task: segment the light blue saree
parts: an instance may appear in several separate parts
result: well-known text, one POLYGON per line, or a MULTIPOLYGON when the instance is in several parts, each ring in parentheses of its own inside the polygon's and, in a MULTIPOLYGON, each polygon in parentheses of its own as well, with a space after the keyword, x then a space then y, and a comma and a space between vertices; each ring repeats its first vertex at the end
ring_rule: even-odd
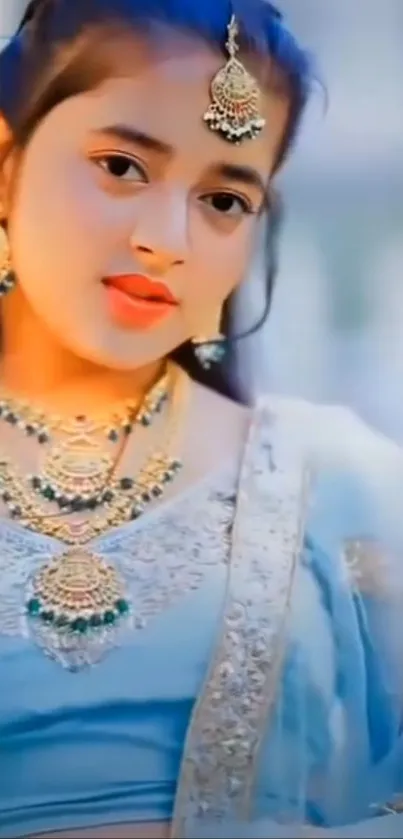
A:
POLYGON ((401 452, 354 421, 346 421, 329 410, 309 406, 301 413, 293 403, 270 400, 255 412, 240 474, 236 464, 135 522, 99 537, 91 547, 119 568, 132 603, 134 623, 113 649, 104 650, 99 663, 71 673, 60 655, 44 655, 24 617, 24 599, 29 578, 46 560, 64 550, 63 544, 5 521, 0 528, 0 836, 6 838, 109 825, 133 823, 139 831, 148 822, 172 823, 172 839, 332 836, 403 837, 403 815, 399 815, 403 787, 402 698, 403 694, 402 615, 403 576, 401 570, 403 519, 400 503, 403 469, 401 452))
POLYGON ((402 595, 403 591, 402 550, 403 517, 399 516, 398 495, 401 453, 396 451, 396 464, 380 459, 376 470, 362 467, 361 460, 313 459, 304 447, 289 445, 297 436, 290 425, 261 415, 252 432, 241 479, 225 613, 213 663, 190 726, 177 799, 174 836, 213 836, 268 837, 322 835, 403 837, 403 795, 402 699, 403 687, 402 595))

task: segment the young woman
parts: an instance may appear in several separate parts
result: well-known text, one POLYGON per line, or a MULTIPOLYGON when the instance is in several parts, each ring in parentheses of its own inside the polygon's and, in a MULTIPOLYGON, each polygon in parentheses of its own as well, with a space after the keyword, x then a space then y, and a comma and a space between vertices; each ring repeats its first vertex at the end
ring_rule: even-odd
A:
POLYGON ((368 819, 381 836, 394 835, 402 770, 400 733, 402 680, 398 559, 402 541, 394 504, 403 471, 399 452, 344 411, 271 398, 254 407, 241 404, 233 358, 243 347, 231 324, 234 299, 248 269, 260 224, 268 229, 267 307, 272 292, 277 211, 272 182, 292 145, 310 89, 309 61, 286 29, 278 12, 263 0, 67 0, 34 0, 0 60, 1 217, 4 240, 1 274, 0 459, 0 836, 196 837, 208 833, 249 836, 345 829, 368 819))

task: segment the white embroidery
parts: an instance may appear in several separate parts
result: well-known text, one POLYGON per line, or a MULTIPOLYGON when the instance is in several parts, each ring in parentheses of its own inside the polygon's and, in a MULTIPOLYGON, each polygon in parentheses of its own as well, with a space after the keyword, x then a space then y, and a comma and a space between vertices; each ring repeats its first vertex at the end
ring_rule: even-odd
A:
POLYGON ((254 779, 254 769, 261 741, 275 697, 285 641, 285 628, 296 562, 301 548, 306 501, 304 471, 298 457, 290 464, 284 460, 284 449, 276 438, 270 418, 264 410, 257 418, 246 453, 239 494, 226 605, 221 636, 211 670, 198 701, 188 733, 178 790, 171 836, 177 839, 191 835, 198 835, 200 824, 247 818, 254 779))

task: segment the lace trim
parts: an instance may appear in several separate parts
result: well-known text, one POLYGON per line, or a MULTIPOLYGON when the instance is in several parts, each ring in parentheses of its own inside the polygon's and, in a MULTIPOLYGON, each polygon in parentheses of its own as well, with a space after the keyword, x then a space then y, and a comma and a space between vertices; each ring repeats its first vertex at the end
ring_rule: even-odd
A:
POLYGON ((248 815, 255 765, 262 737, 275 696, 285 639, 285 625, 296 563, 301 547, 307 496, 306 476, 298 457, 290 463, 281 440, 274 441, 279 429, 273 428, 273 419, 265 408, 258 415, 252 428, 241 477, 226 605, 221 636, 209 676, 196 706, 186 742, 171 834, 172 839, 195 835, 204 823, 217 823, 226 818, 243 819, 248 815))

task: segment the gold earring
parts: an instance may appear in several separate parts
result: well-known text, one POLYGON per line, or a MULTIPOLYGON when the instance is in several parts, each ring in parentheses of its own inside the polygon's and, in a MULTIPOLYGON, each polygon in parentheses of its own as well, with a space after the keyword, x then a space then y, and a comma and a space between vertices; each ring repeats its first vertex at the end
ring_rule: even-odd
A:
POLYGON ((2 297, 9 293, 15 287, 16 283, 15 273, 12 268, 9 242, 7 234, 3 227, 0 227, 0 297, 2 297))
POLYGON ((191 341, 196 357, 204 369, 209 369, 214 364, 220 363, 223 359, 226 349, 226 342, 225 337, 221 334, 220 329, 222 314, 220 309, 218 313, 210 322, 209 327, 205 333, 191 339, 191 341))
POLYGON ((204 120, 210 129, 219 132, 227 141, 238 144, 245 139, 254 139, 261 131, 267 122, 260 113, 261 97, 261 92, 257 81, 236 57, 239 50, 237 39, 239 32, 239 27, 234 14, 228 26, 228 39, 225 46, 230 57, 224 67, 219 70, 212 81, 210 93, 212 101, 204 116, 204 120))

